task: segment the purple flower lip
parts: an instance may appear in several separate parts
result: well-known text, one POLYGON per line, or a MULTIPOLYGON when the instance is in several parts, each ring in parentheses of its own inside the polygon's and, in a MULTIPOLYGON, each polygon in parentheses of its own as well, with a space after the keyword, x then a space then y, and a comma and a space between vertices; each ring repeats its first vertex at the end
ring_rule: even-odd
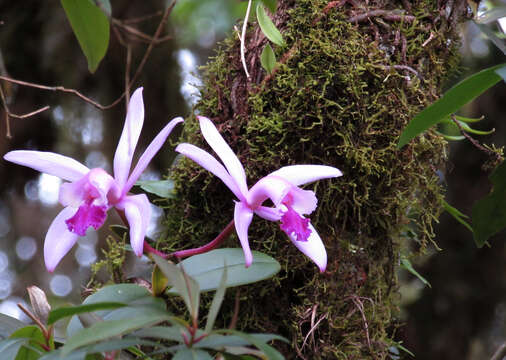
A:
POLYGON ((101 168, 90 169, 76 160, 56 153, 24 150, 11 151, 3 156, 5 160, 45 173, 59 177, 67 181, 60 186, 59 201, 64 207, 51 224, 46 235, 44 245, 44 258, 47 270, 52 272, 61 260, 72 248, 80 236, 84 236, 89 227, 100 228, 106 220, 107 211, 113 207, 124 213, 130 228, 130 242, 136 256, 142 256, 144 240, 151 213, 151 206, 146 194, 128 195, 129 191, 152 159, 162 146, 174 127, 184 121, 180 117, 173 119, 163 128, 146 149, 131 172, 132 159, 144 121, 144 105, 142 95, 142 88, 138 88, 131 97, 129 104, 124 127, 116 150, 113 163, 114 178, 101 168))
POLYGON ((326 270, 327 260, 326 250, 320 237, 308 219, 303 216, 312 213, 318 204, 314 192, 302 189, 297 186, 318 180, 342 176, 341 171, 334 167, 322 165, 294 165, 283 167, 262 178, 248 190, 244 168, 235 154, 219 133, 215 126, 208 118, 199 116, 200 128, 206 141, 218 156, 222 163, 207 152, 193 145, 186 143, 179 144, 175 150, 191 159, 204 168, 220 178, 236 197, 234 215, 235 228, 245 255, 246 266, 250 266, 253 260, 248 238, 248 229, 254 214, 271 221, 281 221, 280 227, 288 236, 294 245, 314 262, 322 272, 326 270), (275 207, 267 207, 262 205, 269 198, 275 207))

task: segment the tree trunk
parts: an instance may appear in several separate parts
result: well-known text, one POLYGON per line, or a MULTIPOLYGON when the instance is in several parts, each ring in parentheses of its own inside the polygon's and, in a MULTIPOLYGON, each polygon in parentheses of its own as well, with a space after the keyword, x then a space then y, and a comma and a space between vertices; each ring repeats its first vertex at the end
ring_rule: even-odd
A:
MULTIPOLYGON (((255 218, 249 232, 252 248, 270 254, 281 262, 282 270, 275 279, 240 289, 239 326, 245 329, 278 333, 292 340, 291 345, 279 345, 287 359, 384 359, 395 346, 399 295, 396 274, 399 258, 423 250, 433 237, 432 222, 439 216, 442 191, 436 171, 446 159, 446 141, 429 131, 399 151, 396 146, 400 132, 411 118, 440 94, 443 82, 458 63, 457 23, 465 14, 466 4, 464 0, 370 1, 279 0, 274 20, 288 45, 274 48, 279 64, 269 76, 260 66, 260 55, 267 41, 256 23, 249 24, 246 59, 251 78, 247 79, 242 68, 237 34, 232 34, 206 67, 202 99, 197 106, 198 112, 212 119, 246 168, 249 185, 272 171, 289 164, 323 164, 338 167, 344 174, 342 178, 320 181, 310 187, 316 192, 320 204, 311 219, 327 247, 329 263, 323 274, 291 244, 276 224, 255 218)), ((195 247, 211 240, 233 217, 233 196, 220 181, 188 160, 183 160, 173 172, 179 197, 169 202, 167 221, 169 228, 168 248, 195 247)), ((185 124, 186 141, 206 148, 193 116, 185 124)), ((237 240, 234 236, 228 244, 237 247, 237 240)))

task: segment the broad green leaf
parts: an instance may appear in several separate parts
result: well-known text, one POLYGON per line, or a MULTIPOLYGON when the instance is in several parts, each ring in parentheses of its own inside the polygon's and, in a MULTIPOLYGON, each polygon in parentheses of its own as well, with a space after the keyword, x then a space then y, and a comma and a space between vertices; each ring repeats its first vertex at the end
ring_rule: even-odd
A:
POLYGON ((13 317, 3 314, 0 313, 0 340, 2 340, 9 337, 13 332, 25 326, 26 324, 19 320, 13 317))
MULTIPOLYGON (((90 359, 103 359, 102 355, 101 357, 90 355, 100 353, 126 349, 134 351, 136 349, 132 347, 140 345, 165 349, 168 349, 159 343, 129 336, 122 339, 116 339, 106 340, 97 344, 89 345, 74 351, 70 355, 63 356, 61 350, 54 351, 40 358, 40 360, 61 360, 63 359, 68 360, 72 359, 73 360, 90 359), (85 356, 89 353, 88 357, 85 356)), ((149 358, 142 358, 148 360, 149 358)), ((123 360, 123 357, 119 358, 123 360)))
POLYGON ((163 294, 163 293, 167 287, 169 282, 167 278, 161 271, 157 265, 155 265, 153 269, 152 276, 152 292, 154 296, 159 296, 163 294))
POLYGON ((475 203, 472 209, 472 225, 475 243, 480 248, 485 245, 490 237, 506 227, 506 162, 502 162, 493 172, 490 177, 493 187, 492 191, 486 196, 475 203))
MULTIPOLYGON (((267 255, 257 251, 253 251, 253 264, 248 268, 246 268, 242 249, 238 248, 223 248, 210 251, 206 253, 192 256, 181 262, 179 265, 184 267, 186 273, 196 280, 200 286, 201 291, 208 291, 218 289, 221 280, 223 269, 226 263, 227 271, 226 288, 248 284, 267 279, 275 275, 280 269, 280 264, 274 259, 267 255)), ((169 292, 175 293, 176 289, 170 289, 169 292)))
POLYGON ((261 53, 261 59, 260 57, 262 67, 265 69, 268 74, 271 74, 275 66, 276 62, 276 60, 274 52, 272 48, 268 42, 261 53))
POLYGON ((174 182, 171 180, 157 180, 155 181, 137 181, 134 185, 139 187, 146 192, 152 194, 156 195, 161 198, 174 198, 174 182))
POLYGON ((227 268, 225 263, 223 269, 220 284, 213 298, 211 306, 209 310, 204 332, 209 333, 212 331, 215 321, 222 303, 225 295, 226 288, 227 272, 227 268))
POLYGON ((16 339, 18 338, 27 340, 27 342, 21 346, 14 360, 38 360, 43 349, 40 344, 44 344, 45 340, 44 336, 40 328, 34 325, 30 325, 20 329, 16 331, 11 335, 11 339, 16 339))
POLYGON ((182 336, 182 332, 187 333, 186 329, 182 327, 178 326, 155 326, 137 331, 132 335, 143 338, 152 338, 161 339, 183 343, 184 341, 182 336))
POLYGON ((262 0, 262 3, 274 14, 276 12, 277 6, 277 0, 262 0))
POLYGON ((259 340, 255 337, 245 333, 235 330, 229 329, 224 330, 219 330, 215 332, 222 333, 226 334, 227 333, 235 335, 244 339, 252 344, 264 353, 268 360, 285 360, 282 354, 272 347, 263 342, 259 340))
MULTIPOLYGON (((151 293, 146 288, 133 284, 118 284, 104 287, 95 293, 89 296, 83 301, 83 305, 107 302, 117 302, 127 304, 130 306, 111 310, 99 310, 94 313, 103 320, 118 320, 130 318, 133 311, 131 307, 139 306, 148 307, 162 311, 165 311, 165 303, 161 299, 153 297, 151 293)), ((76 315, 71 320, 67 329, 68 336, 71 336, 83 328, 83 324, 76 315)))
POLYGON ((284 42, 283 38, 281 34, 272 21, 265 11, 265 10, 261 2, 258 2, 256 9, 257 19, 260 27, 265 36, 271 41, 279 46, 283 46, 284 42))
POLYGON ((447 118, 469 102, 494 85, 502 79, 497 71, 506 68, 506 64, 502 64, 481 71, 463 80, 449 90, 439 99, 434 103, 423 110, 411 120, 400 136, 398 146, 399 149, 406 144, 412 139, 432 126, 447 118))
POLYGON ((198 349, 191 349, 185 348, 187 349, 182 349, 177 352, 172 359, 175 360, 213 360, 213 357, 205 351, 198 349))
POLYGON ((469 231, 473 232, 472 226, 463 219, 465 218, 469 218, 469 217, 450 205, 444 200, 442 200, 442 204, 444 209, 451 215, 459 222, 466 227, 469 231))
POLYGON ((110 320, 97 323, 87 328, 82 329, 69 338, 62 348, 62 355, 64 356, 68 354, 82 346, 88 345, 102 341, 105 339, 124 335, 138 329, 155 325, 161 322, 169 320, 171 317, 169 313, 162 310, 149 307, 137 307, 129 311, 130 316, 117 320, 110 320))
POLYGON ((106 54, 109 42, 110 31, 109 22, 106 15, 95 5, 89 0, 60 0, 71 26, 83 52, 87 58, 89 71, 93 73, 97 68, 100 62, 106 54))
POLYGON ((20 349, 23 345, 27 344, 29 340, 25 338, 17 338, 15 339, 7 339, 0 341, 0 353, 4 359, 15 359, 20 349))
POLYGON ((431 286, 429 282, 414 269, 411 263, 406 257, 403 256, 402 255, 400 260, 401 262, 401 267, 402 267, 418 278, 423 283, 430 288, 431 288, 431 286))
MULTIPOLYGON (((211 348, 219 350, 225 347, 236 346, 248 346, 253 344, 252 342, 245 339, 236 335, 223 335, 217 334, 213 332, 208 336, 203 339, 197 343, 193 345, 194 347, 211 348)), ((254 338, 259 341, 265 343, 275 340, 278 340, 289 343, 286 339, 278 335, 272 334, 248 334, 249 336, 254 338)))
POLYGON ((170 284, 183 299, 186 305, 192 319, 196 321, 198 317, 199 304, 200 298, 200 292, 199 285, 191 276, 186 273, 179 267, 155 254, 151 254, 151 256, 164 275, 166 276, 170 284))
POLYGON ((70 307, 64 307, 58 308, 50 312, 48 320, 48 326, 65 317, 66 317, 84 313, 97 311, 100 310, 109 310, 116 309, 121 307, 128 306, 126 304, 117 302, 101 302, 97 303, 83 305, 70 307))

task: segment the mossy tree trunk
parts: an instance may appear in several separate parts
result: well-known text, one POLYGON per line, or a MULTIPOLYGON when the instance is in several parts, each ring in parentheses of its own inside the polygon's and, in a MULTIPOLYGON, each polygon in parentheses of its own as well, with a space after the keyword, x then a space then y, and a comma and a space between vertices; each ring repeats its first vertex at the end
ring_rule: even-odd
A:
MULTIPOLYGON (((327 248, 329 265, 323 274, 291 244, 276 224, 256 218, 250 228, 250 241, 253 249, 268 253, 282 263, 282 271, 274 281, 267 281, 240 290, 239 326, 252 330, 274 332, 288 337, 293 342, 282 350, 287 358, 326 359, 382 359, 388 357, 388 348, 394 344, 398 297, 396 271, 400 255, 408 255, 423 249, 432 237, 432 223, 439 215, 442 192, 436 170, 446 159, 446 142, 430 131, 401 150, 396 149, 397 137, 411 117, 440 94, 443 82, 458 63, 457 23, 465 15, 465 0, 371 0, 367 1, 279 0, 274 20, 287 42, 287 46, 275 48, 278 65, 274 73, 268 76, 260 65, 260 54, 267 41, 256 24, 251 24, 247 39, 247 63, 252 78, 247 79, 241 66, 237 34, 230 35, 205 70, 205 83, 197 111, 212 119, 245 166, 249 185, 277 168, 290 164, 326 164, 339 168, 344 174, 341 178, 322 181, 310 186, 318 195, 319 205, 311 217, 327 248)), ((188 160, 182 160, 173 172, 178 196, 167 205, 167 223, 170 235, 166 242, 167 249, 196 246, 211 240, 233 217, 233 196, 220 181, 188 160)), ((206 149, 193 116, 185 122, 185 140, 206 149)), ((238 246, 237 238, 231 237, 229 245, 238 246)))

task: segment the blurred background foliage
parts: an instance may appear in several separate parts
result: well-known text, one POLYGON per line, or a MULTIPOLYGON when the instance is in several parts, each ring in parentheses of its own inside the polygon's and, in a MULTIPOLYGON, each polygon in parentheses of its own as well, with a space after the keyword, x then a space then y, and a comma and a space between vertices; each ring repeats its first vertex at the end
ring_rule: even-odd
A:
MULTIPOLYGON (((471 233, 444 213, 436 230, 440 250, 432 249, 413 265, 431 284, 432 288, 425 287, 419 280, 403 270, 399 274, 403 284, 399 290, 402 300, 399 322, 406 325, 397 333, 404 346, 416 354, 416 359, 487 359, 506 338, 506 246, 504 231, 490 240, 491 248, 476 249, 471 233)), ((131 77, 148 47, 148 41, 118 26, 111 33, 109 48, 95 74, 91 74, 59 2, 32 0, 18 1, 0 0, 0 74, 27 81, 76 89, 103 104, 113 102, 124 90, 127 49, 131 49, 131 77)), ((73 251, 74 257, 67 256, 54 274, 48 274, 44 268, 41 252, 45 233, 52 219, 59 210, 55 180, 25 168, 0 161, 0 312, 22 317, 15 306, 15 302, 25 302, 26 287, 35 284, 48 291, 54 303, 78 300, 90 273, 90 264, 101 257, 100 250, 110 232, 104 226, 99 233, 91 232, 73 251)), ((179 0, 169 18, 166 32, 172 38, 155 46, 134 88, 144 86, 146 119, 139 147, 145 147, 163 125, 173 117, 188 114, 198 97, 198 66, 206 62, 214 48, 244 15, 246 2, 235 0, 179 0)), ((34 117, 11 120, 12 139, 7 139, 3 116, 0 122, 0 155, 14 149, 32 149, 58 152, 75 158, 90 166, 111 168, 113 152, 123 124, 125 109, 124 102, 109 110, 101 111, 68 94, 43 91, 2 82, 12 112, 22 114, 48 104, 52 108, 34 117)), ((475 201, 489 192, 488 170, 482 168, 488 156, 466 141, 450 143, 450 156, 446 169, 442 169, 442 180, 447 186, 447 202, 469 215, 475 201)), ((475 127, 482 130, 497 129, 493 134, 479 137, 481 143, 506 146, 506 86, 502 81, 464 109, 461 115, 486 118, 475 127)), ((487 38, 473 22, 462 25, 462 77, 489 66, 504 62, 504 53, 487 38)), ((154 34, 164 8, 170 3, 162 0, 124 2, 112 0, 112 17, 150 36, 154 34), (133 21, 147 15, 154 15, 145 21, 133 21)), ((148 180, 165 176, 173 157, 173 143, 165 146, 145 175, 148 180)), ((128 259, 130 274, 141 273, 145 262, 128 259)), ((501 25, 495 22, 487 25, 504 41, 501 25)), ((504 6, 504 1, 487 2, 481 6, 504 6)), ((155 221, 151 229, 154 237, 159 229, 155 221)), ((459 80, 454 77, 448 86, 459 80)), ((112 216, 110 223, 119 221, 112 216)))

